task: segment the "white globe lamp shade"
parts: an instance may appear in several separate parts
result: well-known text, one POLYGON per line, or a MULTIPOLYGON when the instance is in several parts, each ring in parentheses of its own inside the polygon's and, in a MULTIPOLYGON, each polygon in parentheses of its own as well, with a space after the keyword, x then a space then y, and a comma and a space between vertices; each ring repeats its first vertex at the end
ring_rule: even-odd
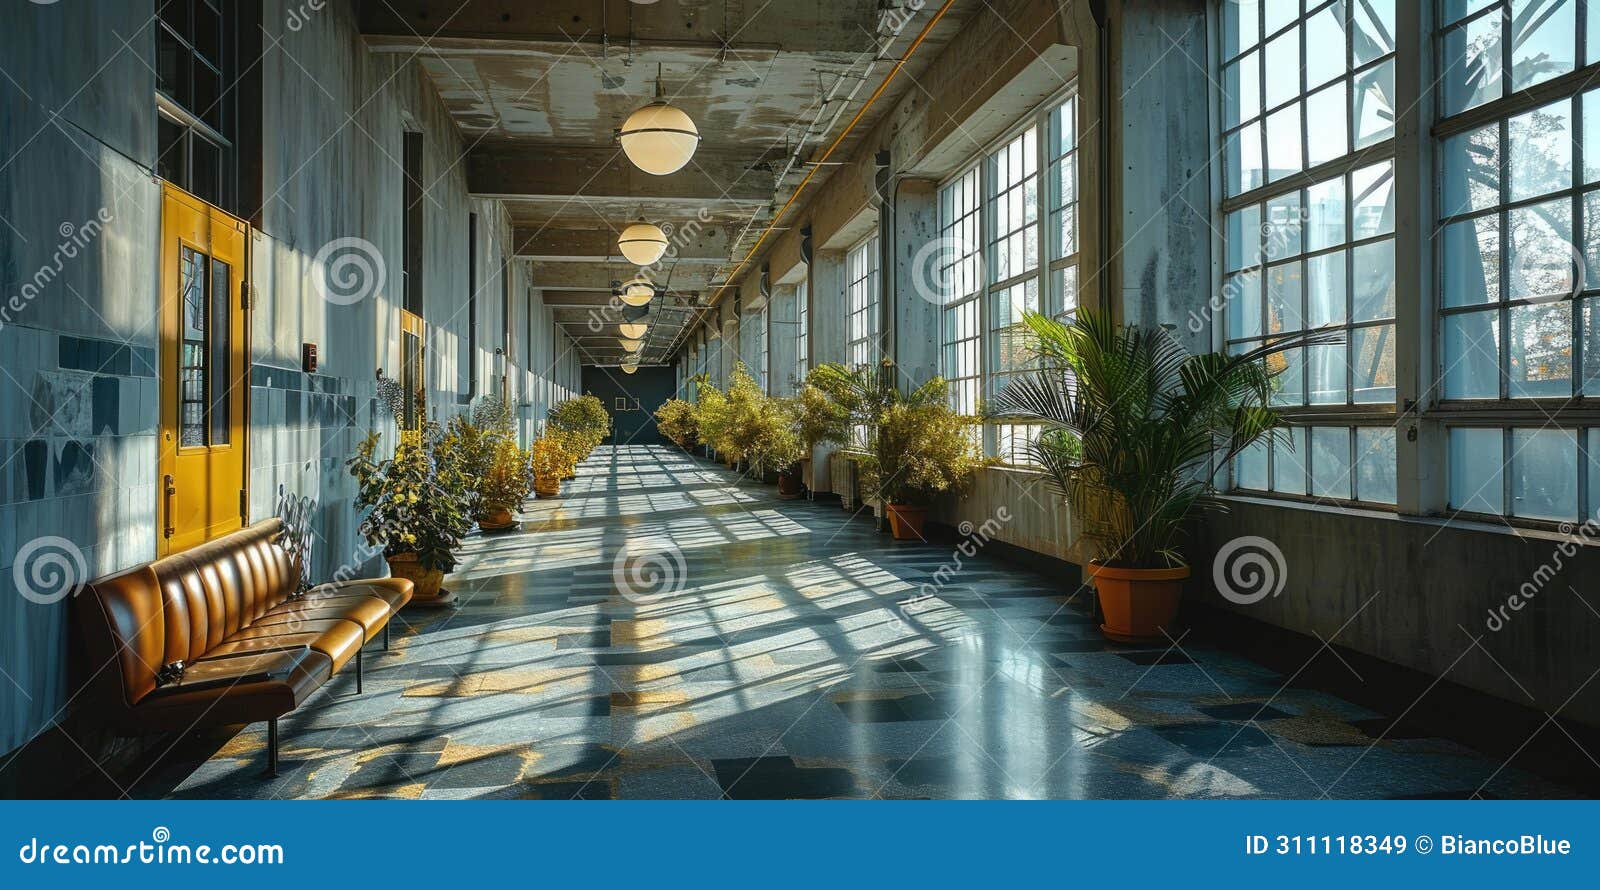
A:
POLYGON ((636 266, 649 266, 657 262, 665 252, 668 244, 667 238, 661 229, 653 224, 641 222, 630 225, 619 236, 618 247, 623 256, 636 266))
POLYGON ((629 306, 642 306, 648 304, 655 295, 655 286, 643 278, 637 278, 623 285, 619 296, 623 303, 629 306))
POLYGON ((625 154, 634 165, 643 171, 655 175, 668 175, 683 168, 695 154, 700 138, 697 127, 687 113, 671 105, 658 101, 638 109, 629 116, 618 132, 618 139, 625 154))
POLYGON ((622 337, 632 339, 636 339, 643 338, 648 330, 648 324, 641 322, 625 322, 619 324, 619 332, 622 337))
POLYGON ((637 351, 643 346, 643 339, 623 337, 618 341, 625 351, 632 353, 637 351))
POLYGON ((624 364, 620 366, 620 368, 624 374, 634 374, 637 370, 638 366, 634 364, 624 364))

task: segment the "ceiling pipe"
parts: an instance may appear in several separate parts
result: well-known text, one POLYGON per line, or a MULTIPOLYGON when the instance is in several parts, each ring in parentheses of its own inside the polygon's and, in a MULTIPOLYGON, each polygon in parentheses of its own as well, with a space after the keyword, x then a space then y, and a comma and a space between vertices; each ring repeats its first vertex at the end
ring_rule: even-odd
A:
POLYGON ((781 209, 777 212, 745 256, 712 295, 708 305, 716 306, 729 286, 733 284, 741 270, 751 261, 778 223, 793 206, 818 172, 862 120, 938 23, 953 5, 956 0, 946 0, 908 46, 906 53, 897 61, 861 107, 828 147, 813 163, 811 168, 781 209))

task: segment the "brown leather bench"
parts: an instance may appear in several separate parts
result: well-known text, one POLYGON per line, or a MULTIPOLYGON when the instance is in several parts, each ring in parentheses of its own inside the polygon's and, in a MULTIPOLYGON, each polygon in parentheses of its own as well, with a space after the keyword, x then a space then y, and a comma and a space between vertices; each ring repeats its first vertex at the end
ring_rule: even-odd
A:
POLYGON ((282 520, 268 519, 190 550, 92 581, 76 599, 88 669, 86 694, 114 730, 127 735, 186 730, 198 725, 268 721, 268 774, 277 774, 279 717, 293 710, 334 674, 354 660, 358 693, 362 683, 362 647, 382 632, 387 651, 389 619, 412 598, 412 582, 394 578, 344 581, 319 586, 299 596, 300 565, 277 541, 283 530, 282 520))

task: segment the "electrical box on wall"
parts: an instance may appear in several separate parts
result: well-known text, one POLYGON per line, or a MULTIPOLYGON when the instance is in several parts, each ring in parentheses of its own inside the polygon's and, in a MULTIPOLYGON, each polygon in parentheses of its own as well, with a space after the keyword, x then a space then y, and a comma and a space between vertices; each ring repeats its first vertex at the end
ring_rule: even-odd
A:
POLYGON ((302 343, 302 370, 306 373, 316 373, 318 366, 318 346, 314 343, 302 343))

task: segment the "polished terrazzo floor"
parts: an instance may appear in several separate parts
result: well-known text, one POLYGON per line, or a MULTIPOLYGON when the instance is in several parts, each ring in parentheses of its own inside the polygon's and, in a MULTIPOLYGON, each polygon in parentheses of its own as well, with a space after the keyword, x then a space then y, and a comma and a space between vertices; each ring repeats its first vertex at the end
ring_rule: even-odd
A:
POLYGON ((369 650, 364 694, 357 695, 348 671, 283 722, 283 766, 277 780, 260 777, 263 726, 226 734, 193 762, 174 755, 138 787, 177 797, 626 798, 1042 798, 1567 796, 1568 790, 1440 738, 1384 738, 1381 716, 1323 692, 1288 685, 1284 676, 1236 655, 1199 645, 1142 649, 1109 645, 1098 636, 1073 585, 980 553, 927 599, 935 571, 952 560, 952 544, 897 543, 832 502, 779 501, 773 487, 744 482, 720 466, 660 447, 598 449, 558 501, 529 501, 518 531, 470 539, 464 564, 447 582, 462 602, 454 611, 405 613, 391 654, 369 650))

